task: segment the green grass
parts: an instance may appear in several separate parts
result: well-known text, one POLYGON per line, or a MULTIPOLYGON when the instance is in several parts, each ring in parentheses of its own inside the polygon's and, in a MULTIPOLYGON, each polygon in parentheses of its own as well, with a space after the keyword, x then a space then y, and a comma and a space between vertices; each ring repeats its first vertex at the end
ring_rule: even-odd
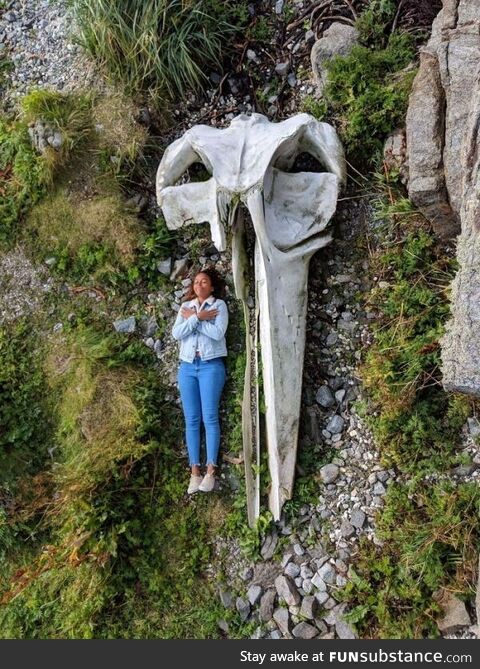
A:
POLYGON ((103 65, 110 76, 131 92, 149 91, 154 101, 160 106, 165 99, 185 95, 190 90, 197 90, 207 82, 208 68, 220 68, 224 54, 236 31, 246 24, 248 14, 245 3, 223 2, 216 0, 203 0, 196 2, 185 0, 153 0, 147 3, 136 0, 129 0, 120 6, 113 0, 75 0, 74 5, 79 25, 81 44, 103 65))
POLYGON ((437 594, 447 588, 463 597, 473 597, 480 532, 479 512, 480 492, 475 483, 452 484, 446 476, 456 464, 468 464, 466 456, 459 451, 461 429, 474 407, 471 398, 444 392, 441 383, 440 339, 449 311, 449 285, 456 268, 455 262, 433 237, 429 224, 407 202, 392 175, 388 175, 378 196, 377 207, 384 221, 378 248, 371 258, 371 271, 379 280, 367 299, 367 306, 381 313, 383 318, 373 326, 374 340, 358 373, 370 397, 362 412, 372 431, 385 467, 395 467, 400 479, 387 489, 384 507, 376 518, 377 533, 384 543, 381 547, 364 540, 352 577, 343 594, 352 607, 348 617, 357 627, 361 636, 371 638, 418 638, 439 636, 434 619, 441 614, 437 594))
MULTIPOLYGON (((32 472, 17 468, 17 485, 9 487, 10 501, 0 525, 2 543, 1 564, 4 575, 0 595, 0 637, 7 638, 202 638, 218 636, 216 621, 222 612, 205 570, 211 556, 211 541, 220 528, 225 512, 223 498, 186 500, 185 491, 188 476, 184 457, 177 451, 182 420, 179 409, 168 399, 149 350, 139 341, 92 327, 79 319, 77 326, 69 325, 60 336, 49 341, 41 376, 49 382, 48 395, 54 403, 48 418, 37 412, 28 433, 10 436, 22 448, 25 460, 32 455, 45 461, 32 472), (36 447, 46 425, 54 425, 55 465, 36 447)), ((27 389, 6 402, 13 420, 25 407, 33 380, 26 379, 27 389)), ((18 383, 19 375, 7 362, 15 350, 15 338, 6 338, 4 376, 18 383)), ((25 337, 31 346, 34 333, 25 337)))
POLYGON ((75 96, 46 91, 33 91, 23 98, 21 118, 13 120, 0 115, 0 243, 5 248, 13 244, 20 224, 28 212, 47 192, 60 168, 64 166, 71 156, 86 140, 91 130, 91 111, 92 99, 88 96, 75 96), (61 149, 58 151, 49 146, 41 155, 33 148, 28 132, 28 125, 40 120, 62 133, 63 143, 61 149))

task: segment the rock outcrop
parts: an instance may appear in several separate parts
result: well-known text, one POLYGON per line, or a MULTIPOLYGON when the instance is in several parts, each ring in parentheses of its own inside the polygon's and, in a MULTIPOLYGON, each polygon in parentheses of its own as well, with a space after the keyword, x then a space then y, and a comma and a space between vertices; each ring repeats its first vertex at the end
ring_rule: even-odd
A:
POLYGON ((480 200, 479 156, 480 98, 480 0, 444 0, 443 7, 433 23, 431 39, 422 51, 420 68, 414 82, 407 115, 407 143, 409 166, 409 197, 431 222, 438 235, 444 238, 450 238, 460 231, 457 254, 460 268, 453 284, 452 297, 452 318, 442 343, 444 383, 446 389, 480 396, 480 200))
POLYGON ((480 62, 480 0, 444 0, 443 8, 433 22, 431 38, 421 52, 419 71, 414 81, 407 116, 407 142, 409 158, 409 196, 431 222, 439 235, 443 237, 450 237, 459 232, 466 156, 469 150, 465 140, 475 93, 478 89, 477 78, 480 62))

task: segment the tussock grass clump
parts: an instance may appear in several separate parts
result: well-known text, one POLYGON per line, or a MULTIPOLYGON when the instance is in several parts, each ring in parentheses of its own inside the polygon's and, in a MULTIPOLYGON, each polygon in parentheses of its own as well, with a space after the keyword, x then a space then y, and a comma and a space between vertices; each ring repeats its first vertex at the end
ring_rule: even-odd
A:
POLYGON ((230 1, 206 0, 195 2, 188 0, 153 0, 147 3, 137 0, 129 0, 120 4, 112 0, 78 0, 74 3, 79 29, 79 39, 84 48, 102 63, 113 79, 120 82, 131 92, 149 90, 153 98, 160 98, 157 103, 168 97, 184 96, 188 90, 196 90, 207 81, 206 73, 209 67, 218 67, 236 30, 244 24, 248 15, 244 4, 230 1))
POLYGON ((63 142, 60 151, 54 151, 54 160, 57 165, 64 164, 74 150, 88 139, 92 129, 92 119, 91 114, 93 99, 90 95, 63 94, 55 91, 43 90, 33 90, 24 97, 21 102, 21 107, 24 119, 28 124, 32 124, 39 120, 51 127, 60 131, 63 142))

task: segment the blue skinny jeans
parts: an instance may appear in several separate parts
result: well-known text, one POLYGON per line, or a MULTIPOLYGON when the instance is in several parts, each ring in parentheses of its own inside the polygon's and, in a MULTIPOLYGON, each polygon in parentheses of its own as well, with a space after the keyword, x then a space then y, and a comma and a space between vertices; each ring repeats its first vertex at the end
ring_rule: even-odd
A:
POLYGON ((221 395, 226 379, 226 373, 223 359, 219 357, 204 361, 197 356, 192 363, 181 361, 178 371, 178 382, 185 420, 186 441, 190 466, 200 464, 201 421, 205 425, 207 464, 216 465, 220 442, 219 405, 221 395))

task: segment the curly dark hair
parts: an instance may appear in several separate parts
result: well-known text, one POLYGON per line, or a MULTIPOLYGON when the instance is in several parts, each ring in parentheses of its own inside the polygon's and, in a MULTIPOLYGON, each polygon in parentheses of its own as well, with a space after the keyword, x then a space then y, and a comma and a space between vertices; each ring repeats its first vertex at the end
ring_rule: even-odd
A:
POLYGON ((195 295, 193 285, 195 278, 198 274, 205 274, 210 278, 213 289, 212 295, 216 298, 223 299, 225 294, 225 282, 223 278, 213 265, 200 269, 190 274, 192 281, 186 294, 183 299, 183 301, 188 301, 194 299, 195 295))

